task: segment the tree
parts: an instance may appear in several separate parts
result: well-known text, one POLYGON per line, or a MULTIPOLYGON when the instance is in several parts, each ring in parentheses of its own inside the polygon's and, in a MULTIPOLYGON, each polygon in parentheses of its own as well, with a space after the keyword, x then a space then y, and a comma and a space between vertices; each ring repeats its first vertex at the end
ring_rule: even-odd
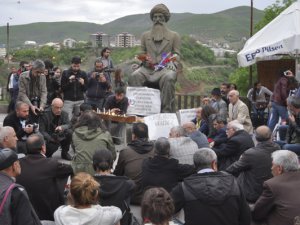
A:
POLYGON ((260 30, 261 29, 275 18, 283 11, 293 3, 297 0, 277 0, 276 3, 273 4, 267 7, 264 11, 264 16, 255 26, 255 30, 256 32, 260 30))

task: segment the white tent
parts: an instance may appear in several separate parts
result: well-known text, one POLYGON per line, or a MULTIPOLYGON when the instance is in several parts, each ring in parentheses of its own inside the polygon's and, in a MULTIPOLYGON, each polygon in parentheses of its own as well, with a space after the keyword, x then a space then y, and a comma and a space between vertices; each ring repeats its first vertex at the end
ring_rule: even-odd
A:
POLYGON ((298 55, 300 52, 300 0, 298 0, 285 10, 273 20, 262 29, 253 36, 245 43, 244 47, 238 54, 238 61, 240 66, 245 67, 253 64, 260 59, 263 59, 270 56, 278 54, 283 54, 298 55))

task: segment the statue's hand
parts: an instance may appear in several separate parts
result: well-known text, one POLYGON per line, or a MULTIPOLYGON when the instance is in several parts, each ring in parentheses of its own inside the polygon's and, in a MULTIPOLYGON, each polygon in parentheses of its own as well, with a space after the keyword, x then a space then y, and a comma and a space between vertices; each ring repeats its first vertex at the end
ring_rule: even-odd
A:
POLYGON ((175 62, 169 62, 166 66, 167 69, 170 70, 176 71, 177 70, 177 66, 173 63, 175 62))

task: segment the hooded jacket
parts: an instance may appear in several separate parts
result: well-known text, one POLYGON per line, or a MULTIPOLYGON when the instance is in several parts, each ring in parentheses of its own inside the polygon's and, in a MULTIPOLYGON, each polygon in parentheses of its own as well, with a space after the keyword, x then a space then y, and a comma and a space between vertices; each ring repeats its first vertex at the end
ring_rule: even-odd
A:
POLYGON ((232 175, 222 172, 208 172, 210 173, 194 174, 187 178, 185 178, 183 184, 176 185, 171 194, 174 200, 176 211, 177 212, 182 208, 184 208, 185 218, 185 225, 230 225, 249 225, 251 220, 249 207, 235 179, 232 175))
POLYGON ((141 181, 142 183, 142 164, 144 160, 149 157, 154 155, 153 143, 145 139, 137 139, 128 144, 127 148, 120 151, 118 162, 115 169, 114 174, 120 176, 126 176, 134 181, 136 184, 135 192, 133 198, 131 199, 131 203, 138 204, 140 203, 142 197, 143 191, 141 181))
POLYGON ((97 130, 91 129, 90 131, 87 126, 83 126, 75 129, 73 135, 73 143, 75 150, 75 154, 71 162, 71 165, 73 169, 74 173, 82 172, 86 172, 94 176, 95 172, 92 165, 92 158, 96 150, 101 146, 106 148, 112 152, 114 158, 116 158, 115 146, 114 146, 111 135, 107 131, 103 131, 101 128, 97 128, 97 130))
POLYGON ((94 205, 90 208, 80 209, 75 208, 71 206, 62 206, 57 209, 54 214, 55 222, 56 225, 104 225, 102 224, 109 225, 114 225, 120 220, 122 216, 121 211, 119 208, 113 206, 109 207, 103 207, 99 205, 94 205))

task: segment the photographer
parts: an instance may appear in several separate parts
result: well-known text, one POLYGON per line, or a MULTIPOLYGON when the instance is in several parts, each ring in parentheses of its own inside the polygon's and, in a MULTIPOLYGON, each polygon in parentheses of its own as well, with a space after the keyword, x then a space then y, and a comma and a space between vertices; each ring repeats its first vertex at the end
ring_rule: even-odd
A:
POLYGON ((64 95, 64 109, 68 114, 69 118, 72 118, 72 113, 75 107, 79 108, 79 107, 84 101, 84 94, 87 88, 87 82, 88 84, 87 76, 85 71, 80 70, 81 58, 77 56, 76 56, 72 58, 71 62, 71 66, 68 70, 64 70, 62 76, 61 81, 61 85, 62 91, 64 95))
POLYGON ((72 132, 70 128, 70 124, 67 112, 62 111, 64 105, 62 99, 56 98, 52 101, 51 108, 46 110, 42 116, 39 123, 40 127, 40 131, 44 137, 46 141, 46 150, 47 148, 46 156, 51 157, 56 150, 61 146, 62 150, 61 157, 66 160, 71 160, 71 157, 68 152, 72 138, 72 132))
POLYGON ((27 154, 26 141, 28 137, 28 136, 35 132, 38 128, 38 124, 36 124, 30 119, 29 114, 29 106, 27 103, 21 102, 17 102, 16 104, 15 111, 10 113, 5 117, 3 122, 3 126, 9 126, 13 128, 15 132, 18 139, 17 144, 17 152, 27 154))
POLYGON ((57 97, 57 92, 59 92, 60 86, 60 85, 56 78, 54 67, 53 63, 49 60, 46 60, 44 61, 45 65, 45 71, 44 73, 46 77, 47 95, 47 107, 51 105, 52 100, 57 97))
POLYGON ((106 78, 103 73, 103 64, 101 60, 97 59, 94 64, 94 70, 89 73, 88 74, 88 81, 86 97, 86 103, 91 105, 91 106, 99 108, 101 111, 103 108, 103 106, 105 99, 106 94, 110 87, 109 83, 107 82, 106 78))
MULTIPOLYGON (((21 101, 27 103, 30 107, 31 111, 34 116, 36 116, 41 112, 43 111, 46 105, 47 97, 46 77, 45 77, 44 73, 45 69, 45 65, 43 61, 39 60, 35 60, 32 65, 32 68, 28 71, 23 72, 20 76, 19 81, 19 92, 17 101, 21 101)), ((34 119, 37 121, 37 118, 34 119)))

